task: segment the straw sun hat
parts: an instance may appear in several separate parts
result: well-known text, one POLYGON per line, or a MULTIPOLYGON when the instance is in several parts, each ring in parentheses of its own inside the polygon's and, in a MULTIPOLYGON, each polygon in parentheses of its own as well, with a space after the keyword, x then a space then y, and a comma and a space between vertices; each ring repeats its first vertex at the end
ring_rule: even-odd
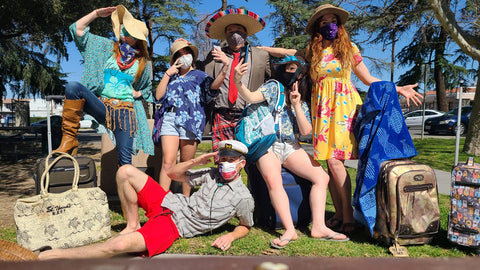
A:
POLYGON ((146 52, 148 47, 147 39, 149 32, 147 28, 145 23, 139 20, 135 19, 127 9, 122 5, 118 5, 116 10, 111 15, 112 24, 113 30, 117 40, 120 40, 121 26, 123 24, 127 32, 136 39, 141 40, 146 52))
POLYGON ((245 9, 226 9, 228 10, 221 11, 216 14, 208 21, 206 25, 205 30, 207 36, 213 39, 226 40, 225 29, 228 25, 235 24, 241 25, 246 28, 248 35, 252 35, 260 31, 264 28, 266 24, 263 19, 253 12, 249 11, 245 9))
POLYGON ((310 18, 307 23, 305 30, 308 34, 313 35, 315 30, 315 24, 318 19, 327 14, 334 14, 338 16, 339 22, 340 24, 344 25, 348 19, 349 15, 349 12, 341 8, 334 6, 330 4, 326 4, 319 6, 315 11, 315 12, 310 18))
POLYGON ((173 58, 176 52, 177 52, 183 48, 185 48, 187 47, 191 49, 193 53, 193 62, 195 63, 196 60, 198 55, 199 51, 197 47, 186 42, 187 41, 180 40, 176 40, 172 45, 170 49, 170 64, 173 65, 174 60, 173 58))

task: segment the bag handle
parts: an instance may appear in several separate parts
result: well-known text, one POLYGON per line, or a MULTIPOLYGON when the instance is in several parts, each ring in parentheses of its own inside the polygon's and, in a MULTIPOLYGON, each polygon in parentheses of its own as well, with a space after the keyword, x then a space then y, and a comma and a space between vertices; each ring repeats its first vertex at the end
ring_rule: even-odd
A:
POLYGON ((43 173, 40 181, 41 189, 40 193, 42 197, 46 196, 48 195, 48 191, 47 189, 49 185, 49 172, 50 170, 60 159, 65 158, 69 159, 72 161, 74 168, 74 175, 72 185, 72 190, 77 190, 78 188, 79 174, 79 167, 78 163, 76 159, 70 155, 66 153, 56 152, 52 152, 46 157, 45 162, 45 169, 43 173), (49 165, 49 159, 53 157, 53 156, 58 154, 60 156, 56 157, 49 165))

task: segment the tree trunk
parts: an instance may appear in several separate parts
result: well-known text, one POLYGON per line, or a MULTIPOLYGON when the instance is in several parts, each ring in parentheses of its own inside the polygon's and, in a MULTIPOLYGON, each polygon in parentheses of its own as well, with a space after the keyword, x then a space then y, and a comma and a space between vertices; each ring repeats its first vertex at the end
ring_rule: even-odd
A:
POLYGON ((443 73, 443 68, 441 65, 439 60, 444 58, 445 49, 447 38, 447 32, 442 28, 439 37, 439 42, 435 50, 434 74, 434 78, 436 85, 437 109, 444 112, 449 111, 448 105, 446 96, 445 81, 443 73))
POLYGON ((468 131, 463 150, 467 154, 476 156, 480 156, 480 117, 475 117, 480 115, 480 68, 477 74, 476 94, 474 99, 473 106, 469 122, 468 131))

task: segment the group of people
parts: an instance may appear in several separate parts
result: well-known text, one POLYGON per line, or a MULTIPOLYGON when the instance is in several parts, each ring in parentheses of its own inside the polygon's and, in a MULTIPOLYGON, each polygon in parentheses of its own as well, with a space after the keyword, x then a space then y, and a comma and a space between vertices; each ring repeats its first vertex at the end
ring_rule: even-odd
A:
MULTIPOLYGON (((208 37, 222 41, 223 47, 215 47, 202 62, 203 71, 195 69, 199 49, 184 39, 175 40, 170 49, 170 64, 155 91, 151 91, 152 70, 147 51, 148 30, 143 22, 137 20, 122 6, 102 8, 93 11, 70 26, 72 35, 85 61, 82 83, 67 83, 63 116, 63 139, 58 151, 75 154, 79 144, 76 137, 82 112, 90 113, 99 123, 104 125, 118 149, 120 167, 116 176, 119 196, 128 225, 119 235, 104 242, 85 247, 49 250, 40 253, 40 259, 63 258, 106 257, 133 252, 152 256, 163 252, 179 237, 191 237, 218 228, 236 216, 240 221, 235 230, 217 238, 211 245, 223 250, 229 249, 233 241, 246 235, 253 224, 254 199, 241 180, 240 171, 256 165, 266 183, 272 203, 285 229, 282 235, 270 242, 271 247, 281 249, 298 238, 289 209, 288 197, 282 185, 281 166, 287 168, 295 174, 312 182, 309 200, 312 213, 311 237, 321 240, 346 241, 355 228, 351 198, 351 183, 343 160, 359 158, 353 130, 356 112, 362 102, 350 78, 352 70, 366 86, 380 79, 371 76, 362 59, 359 50, 350 40, 344 26, 349 16, 348 12, 341 8, 326 4, 317 8, 309 20, 305 30, 311 37, 305 50, 250 46, 246 38, 265 28, 265 22, 256 13, 243 9, 229 9, 215 14, 208 22, 205 30, 208 37), (249 148, 235 139, 234 130, 246 104, 266 102, 273 111, 278 82, 284 86, 286 102, 280 113, 281 123, 276 142, 253 164, 247 164, 245 157, 249 148), (140 149, 153 156, 153 141, 162 148, 162 168, 158 184, 153 179, 131 165, 131 155, 140 149), (212 153, 195 156, 196 148, 202 137, 207 116, 204 109, 209 101, 213 102, 212 153), (97 17, 112 17, 113 30, 118 42, 91 34, 88 25, 97 17), (153 133, 149 130, 141 101, 153 102, 154 97, 161 106, 157 113, 153 133), (309 155, 299 144, 298 136, 311 134, 313 138, 314 156, 309 155), (331 193, 336 212, 333 217, 325 221, 327 186, 331 193), (171 179, 183 183, 182 195, 169 192, 171 179), (142 227, 139 222, 138 207, 145 209, 148 220, 142 227), (207 164, 212 157, 218 167, 192 170, 194 166, 207 164), (274 64, 272 74, 270 56, 282 57, 281 61, 274 64), (327 160, 328 173, 319 165, 318 160, 327 160), (200 185, 199 190, 191 195, 191 187, 200 185), (176 163, 179 149, 181 162, 176 163)), ((415 84, 396 88, 410 102, 419 103, 421 96, 414 90, 415 84)))

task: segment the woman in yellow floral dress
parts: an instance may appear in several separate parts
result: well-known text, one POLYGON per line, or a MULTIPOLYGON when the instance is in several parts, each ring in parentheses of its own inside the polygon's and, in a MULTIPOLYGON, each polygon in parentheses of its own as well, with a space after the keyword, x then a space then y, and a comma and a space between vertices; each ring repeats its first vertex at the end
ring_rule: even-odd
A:
MULTIPOLYGON (((358 106, 362 104, 359 94, 351 81, 351 71, 367 86, 376 81, 381 81, 372 76, 365 65, 358 49, 350 40, 344 26, 349 16, 347 11, 329 4, 325 4, 317 8, 309 20, 305 30, 311 36, 306 50, 299 51, 292 49, 261 47, 274 56, 279 57, 298 54, 303 55, 310 63, 310 74, 313 84, 311 102, 313 146, 315 160, 326 160, 330 177, 329 188, 336 211, 335 215, 326 222, 327 226, 347 234, 352 232, 356 229, 351 202, 351 181, 343 162, 348 159, 358 159, 358 148, 353 132, 353 127, 358 106)), ((408 105, 410 101, 418 105, 422 96, 414 90, 417 84, 398 87, 396 92, 406 97, 408 105)))

